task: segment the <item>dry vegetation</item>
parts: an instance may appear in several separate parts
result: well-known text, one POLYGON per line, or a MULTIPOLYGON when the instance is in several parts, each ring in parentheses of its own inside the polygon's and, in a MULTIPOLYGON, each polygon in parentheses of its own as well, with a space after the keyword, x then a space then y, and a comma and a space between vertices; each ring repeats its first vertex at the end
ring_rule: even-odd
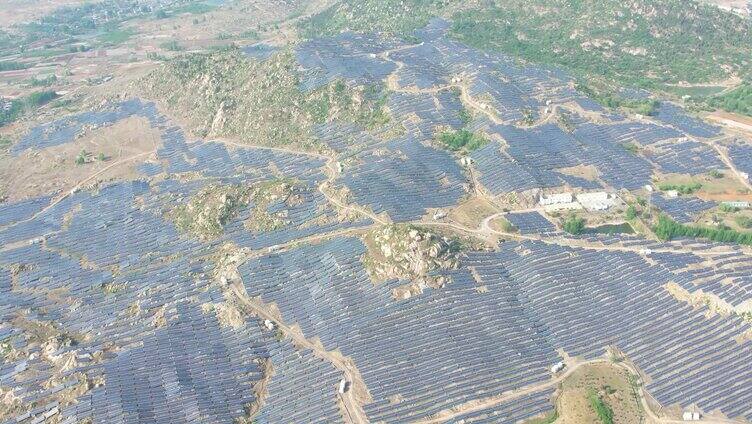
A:
POLYGON ((580 367, 561 384, 561 392, 557 400, 557 410, 561 412, 557 423, 566 424, 602 424, 588 398, 589 392, 594 391, 613 412, 613 422, 617 424, 637 424, 642 422, 644 413, 637 397, 631 375, 626 370, 607 363, 599 363, 580 367))
POLYGON ((263 145, 290 145, 312 148, 313 140, 310 129, 315 123, 339 120, 362 123, 366 127, 380 124, 387 120, 384 108, 384 99, 378 88, 364 87, 348 87, 340 81, 310 93, 302 92, 299 87, 300 78, 294 56, 290 51, 284 51, 265 61, 248 60, 238 49, 207 54, 195 54, 178 57, 164 64, 140 83, 146 98, 159 99, 172 114, 182 118, 198 136, 215 136, 236 137, 247 143, 263 145))
POLYGON ((138 177, 136 166, 140 161, 128 161, 131 157, 147 158, 148 153, 157 149, 160 143, 160 135, 158 130, 152 128, 145 118, 132 117, 121 121, 111 126, 83 132, 80 137, 73 142, 40 150, 29 150, 10 160, 0 160, 0 197, 4 196, 10 201, 22 200, 46 194, 69 190, 81 182, 86 181, 85 186, 94 186, 105 181, 134 179, 138 177), (76 164, 76 159, 82 152, 86 152, 84 164, 76 164))

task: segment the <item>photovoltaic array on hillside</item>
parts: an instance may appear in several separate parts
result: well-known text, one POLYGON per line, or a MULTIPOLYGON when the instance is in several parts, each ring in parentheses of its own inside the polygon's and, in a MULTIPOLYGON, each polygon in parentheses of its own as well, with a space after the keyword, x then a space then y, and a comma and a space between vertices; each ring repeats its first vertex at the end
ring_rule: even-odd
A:
MULTIPOLYGON (((688 239, 658 242, 636 235, 565 235, 553 220, 536 211, 501 212, 517 236, 488 249, 465 247, 456 268, 434 271, 449 282, 440 287, 425 287, 409 298, 395 298, 394 290, 412 282, 395 278, 375 284, 364 259, 370 252, 362 234, 382 223, 415 223, 438 210, 452 209, 477 190, 491 197, 543 188, 589 191, 642 189, 657 173, 699 175, 728 167, 720 152, 706 143, 721 131, 690 116, 673 104, 662 102, 655 117, 639 120, 613 115, 573 88, 572 80, 560 71, 521 64, 504 55, 481 52, 445 37, 448 22, 436 20, 416 33, 417 42, 350 33, 300 43, 294 50, 306 92, 338 80, 350 85, 386 84, 391 128, 375 130, 338 120, 317 124, 312 130, 326 154, 214 140, 195 140, 147 100, 134 98, 31 127, 10 150, 12 157, 73 142, 84 127, 105 128, 132 116, 143 117, 162 137, 154 154, 137 159, 137 178, 106 182, 94 187, 0 203, 0 337, 5 360, 0 366, 0 387, 14 399, 11 422, 42 422, 53 415, 59 422, 228 423, 354 422, 348 396, 358 396, 360 412, 371 422, 412 422, 468 405, 484 406, 449 418, 464 423, 517 422, 551 412, 556 384, 550 367, 569 356, 591 361, 616 348, 648 377, 645 389, 663 406, 696 407, 752 420, 752 326, 744 317, 680 299, 668 289, 711 295, 732 309, 752 303, 752 257, 739 246, 688 239), (437 134, 471 128, 489 139, 465 159, 438 146, 437 134), (199 198, 208 188, 229 186, 253 189, 215 209, 203 206, 199 198), (220 232, 201 238, 179 225, 184 210, 205 214, 190 228, 219 227, 220 232), (575 105, 582 111, 564 128, 544 112, 575 105), (366 394, 347 392, 341 384, 357 374, 366 394), (484 405, 491 397, 522 391, 524 395, 484 405), (594 168, 594 176, 574 176, 567 168, 594 168), (267 305, 270 317, 248 311, 249 305, 267 305), (299 334, 311 344, 302 345, 284 332, 299 334), (278 183, 286 190, 262 196, 278 183)), ((718 206, 714 201, 654 193, 649 201, 680 224, 718 206)), ((735 169, 752 173, 752 143, 741 139, 722 145, 735 169)), ((268 60, 275 49, 264 47, 247 51, 252 60, 268 60)))

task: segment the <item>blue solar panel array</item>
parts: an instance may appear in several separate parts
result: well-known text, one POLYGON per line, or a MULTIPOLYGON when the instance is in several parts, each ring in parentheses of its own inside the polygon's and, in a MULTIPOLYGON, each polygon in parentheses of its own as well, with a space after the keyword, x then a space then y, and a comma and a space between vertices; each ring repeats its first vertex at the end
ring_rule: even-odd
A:
POLYGON ((387 152, 366 152, 358 156, 360 164, 346 168, 339 181, 348 188, 356 203, 368 206, 377 214, 385 212, 395 221, 406 221, 416 219, 425 214, 428 208, 440 208, 455 205, 465 193, 465 178, 457 162, 447 153, 425 146, 410 137, 406 139, 394 141, 386 145, 387 152))
POLYGON ((519 213, 513 213, 505 214, 504 218, 518 230, 522 234, 549 234, 556 231, 556 227, 538 212, 523 212, 519 213))
POLYGON ((748 174, 748 175, 752 175, 752 146, 748 143, 738 140, 728 146, 728 154, 735 167, 739 170, 748 174))
POLYGON ((361 84, 380 83, 397 68, 392 61, 375 56, 389 49, 395 44, 383 40, 376 36, 350 33, 344 33, 332 38, 317 39, 301 44, 296 50, 297 61, 306 69, 305 77, 301 84, 302 88, 307 91, 319 88, 337 79, 343 79, 361 84))
MULTIPOLYGON (((12 419, 34 421, 57 408, 64 424, 90 419, 96 422, 230 422, 254 409, 256 422, 343 422, 336 392, 343 375, 331 364, 250 320, 231 327, 220 324, 211 306, 226 300, 215 278, 214 252, 224 243, 259 250, 307 237, 373 224, 369 219, 345 221, 317 188, 326 180, 326 160, 318 156, 187 139, 183 131, 160 116, 153 104, 134 99, 34 127, 12 149, 12 154, 71 142, 85 126, 107 126, 130 116, 142 116, 163 133, 157 156, 137 165, 145 180, 111 183, 54 200, 49 195, 0 206, 0 338, 27 355, 0 364, 0 380, 27 408, 12 419), (223 235, 206 243, 180 232, 165 218, 165 213, 211 184, 251 184, 272 178, 293 178, 295 202, 279 199, 266 206, 268 214, 282 213, 284 225, 271 231, 249 231, 243 223, 254 215, 253 203, 228 220, 223 235), (72 355, 71 368, 61 373, 41 355, 41 346, 24 335, 18 316, 48 324, 77 336, 76 343, 59 345, 54 355, 72 355), (76 386, 83 375, 104 384, 87 386, 72 404, 47 400, 55 393, 76 386), (256 409, 256 386, 264 379, 267 392, 256 409)), ((598 245, 657 249, 678 246, 701 254, 653 252, 647 260, 636 253, 565 247, 541 242, 504 242, 494 251, 465 251, 458 269, 438 271, 449 283, 397 301, 391 290, 408 281, 371 282, 362 262, 367 249, 358 238, 335 237, 282 252, 255 255, 238 269, 248 295, 276 305, 284 322, 298 325, 305 336, 352 359, 374 400, 363 407, 370 421, 401 422, 416 420, 465 403, 551 380, 550 366, 561 359, 556 350, 592 359, 614 344, 650 376, 647 388, 662 405, 695 403, 706 411, 718 409, 727 415, 752 418, 752 340, 741 338, 751 327, 737 317, 714 315, 674 299, 665 288, 668 282, 715 295, 732 306, 742 305, 752 297, 752 259, 738 248, 693 240, 662 243, 635 236, 588 235, 579 238, 598 245)), ((719 130, 688 116, 676 106, 662 102, 654 125, 605 114, 611 123, 593 123, 571 115, 572 134, 550 124, 517 128, 526 108, 536 120, 544 106, 574 102, 587 111, 603 113, 602 107, 573 89, 571 78, 559 70, 520 65, 507 56, 477 51, 445 37, 449 23, 438 18, 416 34, 421 44, 349 33, 299 44, 295 53, 303 72, 301 87, 309 91, 341 78, 349 84, 381 84, 393 71, 396 84, 426 92, 390 92, 387 103, 395 124, 407 130, 395 140, 343 121, 314 126, 312 135, 338 154, 345 168, 334 182, 349 193, 351 201, 400 222, 419 219, 431 209, 454 207, 466 193, 468 181, 455 156, 429 146, 437 131, 466 128, 485 132, 493 141, 471 154, 479 181, 493 194, 564 185, 594 190, 605 185, 632 190, 650 182, 653 171, 699 173, 724 167, 714 150, 687 137, 713 137, 719 130), (465 123, 461 96, 448 86, 456 78, 506 124, 496 124, 482 114, 465 123), (598 182, 564 174, 561 167, 595 166, 598 182), (637 143, 653 153, 646 157, 628 152, 624 143, 637 143)), ((456 418, 466 423, 515 422, 552 411, 552 390, 543 390, 456 418)), ((653 199, 654 204, 683 223, 715 204, 695 199, 653 199)), ((539 212, 505 214, 521 234, 563 235, 539 212)), ((727 148, 738 169, 752 173, 752 148, 736 141, 727 148)), ((263 44, 245 51, 261 61, 274 51, 263 44)))
POLYGON ((570 354, 592 357, 601 353, 607 345, 615 345, 652 378, 646 389, 663 405, 679 404, 685 406, 695 403, 706 411, 718 408, 728 416, 752 417, 752 370, 744 364, 752 346, 752 341, 736 342, 739 336, 750 329, 750 325, 737 317, 706 317, 703 311, 679 303, 664 289, 664 285, 676 277, 660 265, 650 266, 636 254, 567 248, 534 242, 520 244, 511 242, 503 245, 496 264, 491 260, 482 263, 483 267, 496 269, 500 266, 507 270, 511 279, 519 284, 519 298, 529 315, 539 318, 551 345, 563 347, 570 354), (613 279, 614 271, 619 273, 619 279, 613 279))
POLYGON ((658 147, 655 152, 649 155, 649 159, 656 163, 662 172, 669 173, 689 174, 693 175, 702 174, 712 171, 726 168, 725 164, 714 149, 704 144, 693 141, 682 141, 684 142, 662 144, 658 147))
POLYGON ((0 203, 0 227, 6 226, 6 225, 31 218, 34 214, 41 211, 44 207, 48 206, 51 200, 51 196, 43 196, 24 201, 12 203, 0 203))
POLYGON ((313 246, 252 260, 240 268, 248 295, 259 296, 265 301, 276 303, 285 317, 298 324, 307 336, 318 337, 326 348, 337 348, 354 360, 375 401, 365 406, 370 421, 403 422, 430 415, 454 405, 547 380, 549 364, 556 362, 558 356, 537 331, 538 324, 520 309, 509 281, 495 270, 487 270, 486 293, 478 293, 478 284, 467 269, 451 272, 451 284, 405 301, 393 301, 388 286, 373 286, 359 258, 366 251, 359 240, 341 238, 313 246), (412 338, 411 343, 403 343, 407 334, 412 338), (403 400, 398 403, 393 402, 395 396, 403 400))
POLYGON ((275 47, 264 43, 260 43, 249 46, 243 48, 242 50, 244 54, 254 59, 261 60, 265 60, 272 56, 278 49, 275 47))
POLYGON ((655 117, 659 120, 672 126, 685 133, 695 137, 699 137, 708 138, 716 136, 720 133, 720 128, 706 123, 698 119, 689 116, 679 107, 673 104, 666 102, 661 102, 655 117))
POLYGON ((513 400, 505 401, 493 407, 476 412, 457 416, 452 423, 482 424, 505 423, 514 423, 523 422, 533 417, 537 417, 552 413, 554 409, 552 402, 554 395, 554 389, 550 389, 522 396, 513 400))
POLYGON ((53 122, 33 127, 28 134, 22 137, 19 142, 12 146, 11 153, 17 155, 28 149, 39 149, 63 144, 73 141, 85 126, 101 127, 111 125, 123 119, 134 116, 144 117, 150 120, 153 127, 165 121, 159 116, 154 103, 144 103, 137 99, 133 99, 124 102, 112 104, 99 111, 86 112, 66 117, 53 122))
POLYGON ((717 206, 715 202, 706 201, 693 197, 685 197, 667 198, 660 195, 651 196, 652 203, 679 223, 690 223, 696 220, 699 214, 717 206))
POLYGON ((253 385, 264 376, 257 360, 268 357, 268 351, 258 327, 247 326, 237 330, 222 328, 214 316, 203 312, 196 306, 178 304, 176 314, 166 327, 158 329, 143 340, 143 346, 125 351, 104 365, 105 385, 93 391, 79 401, 70 414, 80 420, 90 417, 94 422, 187 423, 195 422, 226 423, 244 415, 244 407, 254 401, 253 385))

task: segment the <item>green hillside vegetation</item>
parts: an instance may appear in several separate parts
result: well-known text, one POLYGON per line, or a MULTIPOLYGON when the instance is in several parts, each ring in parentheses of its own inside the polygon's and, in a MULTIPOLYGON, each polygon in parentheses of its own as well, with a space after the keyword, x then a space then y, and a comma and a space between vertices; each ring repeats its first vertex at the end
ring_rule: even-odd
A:
POLYGON ((407 37, 412 36, 413 31, 426 25, 432 17, 444 14, 445 10, 451 5, 460 3, 459 0, 341 0, 320 13, 301 21, 300 28, 304 36, 308 38, 325 35, 334 35, 347 30, 359 32, 383 32, 394 35, 407 37))
POLYGON ((726 79, 733 73, 749 74, 752 36, 750 21, 698 2, 681 0, 658 0, 626 2, 615 0, 508 0, 482 9, 464 11, 454 16, 453 32, 460 40, 479 48, 499 50, 533 61, 565 67, 578 75, 601 75, 625 84, 646 87, 660 87, 660 83, 673 83, 684 81, 695 83, 726 79))
POLYGON ((710 107, 722 109, 729 112, 737 113, 752 116, 752 84, 748 83, 745 83, 735 89, 719 96, 710 98, 708 101, 710 107))
MULTIPOLYGON (((619 86, 635 86, 660 91, 673 92, 673 84, 681 82, 702 83, 724 80, 733 75, 748 77, 752 74, 752 21, 695 0, 637 0, 629 3, 616 0, 517 0, 474 2, 460 2, 456 0, 340 0, 322 12, 301 22, 300 29, 305 37, 335 34, 345 30, 368 32, 378 31, 408 38, 434 16, 444 16, 452 21, 451 36, 477 48, 503 52, 532 62, 566 69, 581 82, 581 89, 607 106, 629 108, 648 116, 654 111, 654 103, 623 99, 616 95, 619 86)), ((745 90, 720 98, 733 111, 747 110, 749 95, 745 90)))
POLYGON ((300 81, 294 56, 290 51, 281 52, 264 61, 251 60, 236 48, 204 54, 189 54, 169 60, 141 81, 140 87, 148 98, 161 99, 172 112, 184 117, 192 124, 194 132, 202 136, 238 136, 254 144, 273 145, 297 144, 306 147, 315 147, 311 129, 314 124, 337 120, 358 123, 367 128, 384 124, 390 119, 385 109, 385 93, 381 87, 349 87, 341 82, 335 82, 309 93, 299 90, 300 81))

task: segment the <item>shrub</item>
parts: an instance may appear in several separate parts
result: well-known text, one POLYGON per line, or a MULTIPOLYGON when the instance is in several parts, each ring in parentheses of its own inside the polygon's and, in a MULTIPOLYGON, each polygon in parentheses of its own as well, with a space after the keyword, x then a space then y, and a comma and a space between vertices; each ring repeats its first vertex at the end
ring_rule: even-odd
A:
POLYGON ((637 216, 637 210, 635 206, 630 204, 625 213, 625 218, 628 220, 632 220, 636 218, 637 216))
POLYGON ((86 163, 87 162, 88 154, 85 150, 82 149, 76 157, 75 160, 76 165, 82 165, 86 163))
POLYGON ((734 213, 739 211, 739 208, 730 205, 725 203, 723 203, 719 206, 719 210, 722 212, 730 213, 734 213))
POLYGON ((603 424, 613 424, 613 411, 609 405, 605 403, 601 397, 591 388, 588 392, 588 398, 590 402, 591 406, 596 413, 600 422, 603 424))
POLYGON ((585 225, 585 221, 583 218, 572 215, 563 223, 563 227, 566 232, 575 235, 580 234, 584 231, 585 225))
POLYGON ((738 225, 743 228, 748 229, 752 228, 752 218, 745 216, 739 216, 735 218, 735 220, 738 225))

